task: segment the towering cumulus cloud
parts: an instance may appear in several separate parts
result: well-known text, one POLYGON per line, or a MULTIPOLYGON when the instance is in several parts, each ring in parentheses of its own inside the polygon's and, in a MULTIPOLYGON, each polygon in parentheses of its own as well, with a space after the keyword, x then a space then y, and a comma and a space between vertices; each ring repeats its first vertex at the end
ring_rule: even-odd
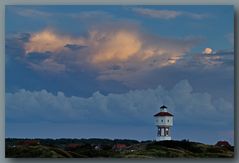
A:
POLYGON ((19 90, 18 92, 6 94, 6 111, 7 119, 23 122, 26 121, 43 121, 68 122, 79 121, 82 123, 106 123, 106 122, 123 124, 126 123, 131 125, 136 123, 151 124, 153 114, 158 111, 162 104, 169 106, 169 108, 175 115, 178 122, 191 124, 192 123, 210 125, 222 124, 221 118, 226 119, 230 117, 228 113, 233 113, 233 104, 230 103, 223 99, 213 99, 209 93, 199 93, 193 92, 191 85, 186 81, 184 80, 175 85, 175 87, 170 90, 166 90, 160 86, 154 89, 150 89, 130 91, 123 94, 113 94, 103 95, 99 92, 95 92, 91 97, 86 98, 71 96, 73 97, 66 97, 63 92, 59 92, 55 95, 45 90, 32 92, 25 90, 19 90))
POLYGON ((21 58, 26 64, 34 70, 39 71, 52 72, 54 73, 70 71, 78 71, 81 69, 91 70, 95 71, 99 74, 98 79, 105 80, 116 80, 123 81, 125 77, 131 76, 136 71, 141 74, 146 71, 153 70, 159 68, 176 64, 190 49, 200 42, 201 38, 182 38, 180 39, 166 38, 145 33, 136 28, 136 29, 127 26, 125 27, 113 27, 109 29, 105 29, 98 27, 93 28, 88 31, 86 35, 82 36, 77 36, 65 35, 57 32, 52 29, 45 29, 45 30, 29 34, 28 39, 26 40, 18 40, 18 44, 20 42, 25 54, 21 58), (112 67, 118 67, 117 71, 113 70, 112 67), (32 60, 32 58, 37 58, 42 58, 37 60, 32 60))

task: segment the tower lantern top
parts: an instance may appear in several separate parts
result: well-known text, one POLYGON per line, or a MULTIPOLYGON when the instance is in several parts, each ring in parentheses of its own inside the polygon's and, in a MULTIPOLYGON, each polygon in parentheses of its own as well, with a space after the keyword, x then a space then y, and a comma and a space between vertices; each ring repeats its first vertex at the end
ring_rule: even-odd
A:
POLYGON ((160 112, 167 112, 167 107, 164 105, 163 104, 160 108, 160 112))
POLYGON ((159 108, 168 108, 164 105, 163 105, 159 108))
POLYGON ((154 115, 154 117, 162 116, 160 117, 164 116, 162 117, 167 116, 174 116, 172 114, 167 111, 167 107, 164 105, 163 104, 160 108, 160 112, 154 115))

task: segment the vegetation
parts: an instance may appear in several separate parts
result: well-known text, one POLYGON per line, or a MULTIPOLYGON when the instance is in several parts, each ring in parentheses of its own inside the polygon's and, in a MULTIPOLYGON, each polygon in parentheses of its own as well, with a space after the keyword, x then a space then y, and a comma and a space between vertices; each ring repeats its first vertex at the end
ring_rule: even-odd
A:
POLYGON ((223 157, 233 157, 234 153, 234 148, 231 146, 223 146, 209 145, 196 142, 191 142, 187 140, 177 141, 162 141, 158 142, 152 141, 144 141, 140 142, 136 140, 121 140, 117 139, 113 140, 107 139, 18 139, 6 138, 6 157, 11 158, 74 158, 103 157, 107 158, 111 157, 116 158, 147 158, 170 157, 185 157, 183 158, 198 157, 214 158, 223 157))

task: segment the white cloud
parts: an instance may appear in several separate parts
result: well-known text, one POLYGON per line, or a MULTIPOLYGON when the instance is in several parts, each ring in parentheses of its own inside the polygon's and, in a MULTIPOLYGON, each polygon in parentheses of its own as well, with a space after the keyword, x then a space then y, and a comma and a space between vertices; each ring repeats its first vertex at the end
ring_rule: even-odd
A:
POLYGON ((10 10, 20 16, 30 18, 37 18, 37 19, 41 18, 46 20, 46 19, 50 20, 54 18, 65 18, 65 17, 74 19, 79 20, 100 19, 109 19, 113 17, 114 16, 109 13, 104 11, 99 10, 85 11, 67 12, 68 13, 56 12, 51 12, 44 10, 41 9, 37 7, 27 7, 27 8, 19 6, 11 6, 6 8, 8 9, 6 10, 10 10))
POLYGON ((78 121, 82 123, 113 123, 126 124, 124 123, 133 124, 151 124, 153 119, 153 115, 158 111, 161 105, 167 105, 169 109, 175 116, 177 123, 200 124, 205 124, 212 125, 226 123, 228 119, 233 118, 233 104, 223 99, 213 99, 210 94, 193 92, 191 85, 186 81, 181 81, 170 90, 166 90, 160 86, 154 89, 136 90, 121 94, 113 94, 103 95, 99 92, 95 92, 91 97, 87 98, 73 96, 69 97, 65 96, 63 92, 59 92, 55 95, 45 90, 32 92, 25 90, 20 90, 14 93, 6 93, 6 118, 15 121, 23 122, 26 121, 34 121, 67 122, 78 121))
POLYGON ((136 8, 132 8, 132 12, 133 11, 139 14, 149 16, 154 18, 167 19, 172 19, 177 17, 181 15, 182 13, 178 11, 168 10, 158 10, 143 8, 138 8, 134 7, 136 8))
POLYGON ((190 17, 191 18, 196 19, 200 19, 208 17, 208 15, 207 14, 197 13, 181 11, 171 10, 163 10, 153 9, 138 7, 134 7, 133 6, 132 11, 138 14, 154 18, 161 19, 174 19, 180 16, 190 17))
POLYGON ((76 13, 64 14, 64 16, 69 16, 75 19, 81 20, 82 19, 87 20, 92 19, 96 20, 96 19, 100 20, 98 19, 110 19, 114 16, 109 13, 104 11, 100 11, 94 10, 92 11, 84 11, 76 13))
POLYGON ((13 8, 16 13, 21 16, 28 17, 39 17, 37 18, 41 17, 43 18, 47 18, 51 16, 52 16, 52 14, 48 12, 38 10, 34 9, 29 9, 31 8, 27 9, 22 9, 19 7, 15 7, 13 8))
POLYGON ((185 12, 184 11, 182 15, 193 18, 194 19, 199 19, 208 18, 209 16, 209 14, 201 13, 186 12, 185 12))

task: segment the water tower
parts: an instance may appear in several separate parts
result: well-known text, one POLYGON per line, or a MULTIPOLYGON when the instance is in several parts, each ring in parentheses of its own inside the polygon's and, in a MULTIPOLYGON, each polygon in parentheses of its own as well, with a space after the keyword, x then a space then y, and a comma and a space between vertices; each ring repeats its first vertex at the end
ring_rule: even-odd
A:
POLYGON ((160 112, 154 115, 155 119, 155 124, 157 127, 157 132, 156 141, 171 140, 171 128, 173 125, 173 115, 167 111, 167 107, 163 105, 163 106, 160 107, 160 112))

